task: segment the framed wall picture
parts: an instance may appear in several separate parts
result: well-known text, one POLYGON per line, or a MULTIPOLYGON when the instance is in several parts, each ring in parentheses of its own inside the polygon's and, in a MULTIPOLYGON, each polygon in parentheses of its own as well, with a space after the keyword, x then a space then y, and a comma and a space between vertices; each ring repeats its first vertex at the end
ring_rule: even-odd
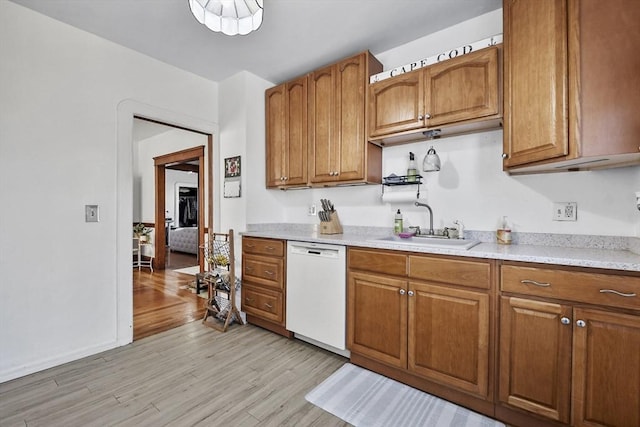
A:
POLYGON ((241 174, 241 156, 234 156, 236 157, 225 158, 225 178, 239 177, 241 174))

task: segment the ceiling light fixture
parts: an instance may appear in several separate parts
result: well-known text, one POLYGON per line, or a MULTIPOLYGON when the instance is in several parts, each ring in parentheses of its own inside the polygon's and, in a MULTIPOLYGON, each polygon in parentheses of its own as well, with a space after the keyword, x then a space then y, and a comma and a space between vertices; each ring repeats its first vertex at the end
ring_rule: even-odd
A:
POLYGON ((217 32, 221 32, 227 35, 244 35, 256 30, 261 26, 263 17, 263 0, 189 0, 190 9, 196 19, 211 30, 217 32))

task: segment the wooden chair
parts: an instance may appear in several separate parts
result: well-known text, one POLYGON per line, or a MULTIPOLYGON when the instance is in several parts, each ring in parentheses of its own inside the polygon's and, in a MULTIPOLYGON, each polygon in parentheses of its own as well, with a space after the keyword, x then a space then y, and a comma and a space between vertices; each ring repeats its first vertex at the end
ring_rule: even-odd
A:
POLYGON ((233 320, 242 325, 244 324, 236 305, 236 291, 240 285, 240 281, 235 278, 234 234, 231 228, 228 233, 210 233, 204 248, 205 259, 209 266, 209 270, 204 275, 204 280, 208 287, 208 297, 205 307, 205 312, 202 323, 224 333, 233 320))

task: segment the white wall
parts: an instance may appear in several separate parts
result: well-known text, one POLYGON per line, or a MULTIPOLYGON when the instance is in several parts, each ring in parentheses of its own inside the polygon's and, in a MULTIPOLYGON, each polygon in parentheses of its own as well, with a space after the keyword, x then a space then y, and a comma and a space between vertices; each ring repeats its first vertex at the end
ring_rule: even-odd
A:
MULTIPOLYGON (((426 175, 421 195, 433 208, 436 227, 450 225, 454 219, 462 220, 467 228, 473 230, 494 230, 502 216, 507 216, 515 231, 528 232, 585 234, 625 236, 640 235, 640 216, 635 206, 634 192, 640 190, 640 166, 592 172, 567 172, 544 175, 510 176, 502 171, 502 130, 471 135, 383 148, 383 174, 406 174, 408 152, 413 151, 420 166, 429 146, 433 145, 441 157, 443 167, 441 172, 426 175), (578 222, 557 222, 551 220, 553 202, 578 202, 578 222)), ((385 204, 380 200, 381 186, 369 186, 287 191, 264 189, 264 170, 262 174, 248 184, 255 204, 247 209, 247 223, 291 222, 298 223, 318 223, 317 217, 307 216, 307 206, 312 203, 319 205, 319 198, 330 198, 337 207, 343 224, 392 227, 394 213, 399 207, 405 215, 405 225, 428 225, 428 217, 425 208, 417 208, 408 203, 385 204)), ((498 10, 442 31, 376 55, 387 70, 472 42, 502 33, 502 10, 498 10)), ((262 150, 263 141, 251 141, 248 150, 262 150)))
POLYGON ((140 104, 148 109, 175 112, 194 120, 217 122, 217 84, 180 70, 56 21, 13 3, 2 0, 0 6, 0 194, 3 205, 0 213, 0 382, 110 348, 128 341, 118 319, 124 318, 124 331, 131 333, 131 271, 130 242, 122 248, 115 243, 118 233, 129 238, 132 215, 132 202, 120 198, 118 182, 127 182, 131 198, 132 145, 116 143, 121 137, 118 129, 119 105, 140 104), (84 204, 99 204, 100 223, 84 223, 84 204), (119 178, 119 171, 128 171, 128 177, 119 178), (118 163, 119 158, 128 158, 128 164, 118 163), (121 219, 115 216, 124 207, 121 219), (123 305, 117 302, 128 297, 123 305))
MULTIPOLYGON (((222 142, 219 161, 221 168, 217 179, 222 184, 225 178, 223 164, 225 158, 241 155, 241 198, 220 198, 221 221, 219 227, 215 227, 217 231, 223 232, 231 228, 238 232, 245 230, 247 222, 251 222, 255 218, 262 218, 264 214, 260 197, 266 194, 264 190, 265 164, 264 91, 274 84, 247 72, 241 72, 220 83, 220 104, 225 106, 220 110, 220 137, 222 142)), ((269 205, 266 210, 280 210, 277 206, 269 205)))
MULTIPOLYGON (((207 136, 201 134, 180 129, 171 129, 166 132, 134 143, 134 154, 137 150, 137 161, 134 165, 134 185, 140 187, 140 212, 139 221, 146 222, 155 222, 155 170, 153 158, 159 156, 198 146, 205 146, 205 157, 207 150, 207 136)), ((169 169, 166 172, 167 178, 166 182, 167 188, 165 209, 170 211, 172 217, 176 218, 174 207, 174 192, 173 185, 177 182, 187 182, 197 184, 197 174, 190 174, 180 171, 173 171, 169 169), (178 181, 182 177, 188 181, 178 181)), ((134 190, 134 207, 136 202, 134 190)), ((134 221, 136 209, 134 208, 134 221)), ((202 168, 204 174, 204 164, 202 168)))

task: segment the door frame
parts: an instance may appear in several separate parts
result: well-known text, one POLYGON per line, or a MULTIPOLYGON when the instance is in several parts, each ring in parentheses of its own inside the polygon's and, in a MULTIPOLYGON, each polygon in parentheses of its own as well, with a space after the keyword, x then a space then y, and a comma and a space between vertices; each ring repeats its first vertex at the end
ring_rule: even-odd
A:
POLYGON ((133 342, 133 276, 131 266, 131 228, 133 221, 133 130, 134 117, 145 119, 188 130, 199 132, 209 136, 205 166, 205 171, 208 175, 207 183, 208 209, 207 218, 209 222, 207 226, 213 229, 213 224, 221 219, 219 210, 214 211, 213 206, 218 206, 220 201, 220 191, 214 191, 214 177, 219 175, 221 166, 218 160, 220 152, 220 144, 213 145, 213 135, 219 135, 219 127, 217 123, 209 121, 192 114, 190 115, 169 110, 130 99, 125 99, 117 104, 117 144, 116 151, 117 161, 115 175, 116 180, 115 227, 116 243, 115 259, 110 261, 114 264, 116 271, 115 295, 116 303, 116 313, 114 313, 115 331, 115 340, 117 347, 133 342))
POLYGON ((203 145, 155 157, 154 156, 155 180, 155 251, 154 268, 161 270, 165 269, 166 245, 166 224, 165 220, 166 204, 166 184, 165 180, 166 172, 166 166, 175 163, 182 163, 198 160, 198 187, 197 191, 198 199, 198 218, 197 222, 198 226, 197 240, 198 252, 198 260, 201 272, 204 271, 204 256, 200 253, 200 249, 204 243, 205 222, 204 219, 205 214, 204 205, 204 174, 200 171, 205 169, 199 165, 204 165, 205 157, 205 146, 203 145))

